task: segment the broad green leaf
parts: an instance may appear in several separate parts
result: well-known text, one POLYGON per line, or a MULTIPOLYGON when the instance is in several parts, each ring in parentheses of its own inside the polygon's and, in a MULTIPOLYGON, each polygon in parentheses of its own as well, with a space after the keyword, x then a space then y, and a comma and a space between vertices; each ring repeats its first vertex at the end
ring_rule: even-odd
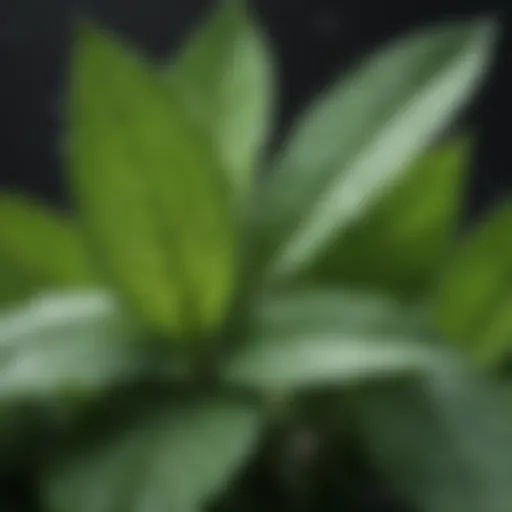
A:
POLYGON ((394 187, 372 208, 332 243, 328 247, 305 274, 306 281, 333 283, 383 290, 400 297, 408 298, 421 296, 432 285, 433 279, 452 245, 460 219, 462 198, 469 164, 469 139, 459 138, 423 155, 414 162, 404 178, 394 187))
POLYGON ((295 291, 276 294, 267 293, 257 306, 251 322, 252 332, 260 337, 271 332, 278 332, 282 329, 285 333, 318 330, 335 333, 349 329, 362 333, 373 333, 378 332, 384 335, 400 332, 415 335, 426 330, 422 312, 416 308, 404 307, 399 301, 380 294, 334 288, 310 288, 298 287, 295 291))
POLYGON ((169 68, 171 92, 181 95, 192 117, 212 140, 236 198, 245 199, 252 183, 254 171, 259 167, 259 160, 270 128, 273 88, 271 57, 262 33, 251 18, 244 1, 224 0, 221 5, 186 44, 182 52, 169 68))
POLYGON ((96 279, 87 254, 81 234, 68 219, 42 204, 15 194, 1 194, 0 202, 0 302, 7 302, 12 299, 20 299, 43 287, 65 287, 82 286, 94 283, 96 279))
POLYGON ((464 347, 480 362, 495 362, 512 347, 512 305, 512 206, 508 203, 501 205, 478 226, 460 245, 447 268, 443 271, 439 288, 436 292, 434 300, 434 315, 436 323, 445 336, 464 347))
POLYGON ((183 110, 181 97, 171 95, 158 71, 110 36, 96 28, 82 27, 74 56, 70 111, 72 140, 71 179, 83 220, 101 262, 110 274, 112 281, 146 322, 163 334, 180 337, 208 334, 222 321, 230 300, 234 277, 235 228, 227 198, 227 188, 208 144, 191 125, 183 110))
POLYGON ((509 414, 500 407, 497 398, 485 382, 460 368, 449 372, 439 372, 421 384, 407 382, 389 387, 375 386, 358 395, 357 402, 359 407, 361 432, 370 457, 391 486, 416 510, 423 512, 507 512, 512 502, 512 460, 510 456, 512 433, 509 414))
POLYGON ((369 211, 384 194, 410 168, 410 164, 440 136, 467 102, 484 76, 495 38, 494 26, 485 20, 472 23, 440 25, 403 39, 389 46, 364 63, 347 79, 336 83, 312 106, 298 123, 275 166, 274 175, 256 206, 255 222, 258 233, 257 245, 263 245, 263 259, 270 262, 269 275, 276 280, 292 276, 309 264, 329 243, 333 237, 338 237, 369 211))
POLYGON ((423 326, 417 313, 402 309, 395 303, 360 295, 350 295, 310 291, 301 296, 268 297, 255 316, 247 344, 238 348, 221 370, 224 378, 230 384, 260 391, 297 391, 329 385, 348 385, 369 380, 389 378, 406 374, 420 374, 429 370, 432 366, 444 364, 444 352, 431 343, 431 336, 423 326))
POLYGON ((49 512, 142 512, 199 512, 228 485, 250 453, 257 438, 260 423, 254 410, 219 399, 175 404, 170 400, 165 407, 139 416, 133 421, 126 423, 104 441, 87 446, 62 462, 50 472, 46 482, 45 491, 49 512))
POLYGON ((131 379, 153 371, 157 364, 141 341, 141 330, 119 307, 109 295, 102 292, 43 294, 36 296, 24 304, 4 311, 0 314, 0 403, 7 403, 25 399, 54 398, 94 394, 106 388, 124 384, 131 379))

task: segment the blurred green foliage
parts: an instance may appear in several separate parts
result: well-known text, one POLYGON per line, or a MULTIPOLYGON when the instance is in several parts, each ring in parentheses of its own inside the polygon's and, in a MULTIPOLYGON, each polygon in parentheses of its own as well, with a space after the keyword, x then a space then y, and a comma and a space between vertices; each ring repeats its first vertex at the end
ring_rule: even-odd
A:
POLYGON ((472 144, 470 136, 442 137, 481 83, 493 52, 496 28, 489 20, 433 26, 388 44, 332 86, 308 107, 277 154, 263 159, 271 128, 275 82, 272 59, 265 38, 242 2, 224 1, 173 62, 157 65, 95 23, 81 23, 73 53, 69 100, 69 189, 76 203, 75 219, 66 218, 26 198, 5 194, 0 199, 0 296, 0 415, 2 476, 21 475, 39 510, 51 512, 198 512, 202 510, 363 510, 361 496, 374 482, 409 509, 425 512, 508 512, 512 502, 511 411, 502 405, 509 385, 507 373, 500 370, 512 341, 510 209, 506 204, 461 242, 458 231, 472 144), (256 183, 259 169, 272 171, 261 183, 256 183))

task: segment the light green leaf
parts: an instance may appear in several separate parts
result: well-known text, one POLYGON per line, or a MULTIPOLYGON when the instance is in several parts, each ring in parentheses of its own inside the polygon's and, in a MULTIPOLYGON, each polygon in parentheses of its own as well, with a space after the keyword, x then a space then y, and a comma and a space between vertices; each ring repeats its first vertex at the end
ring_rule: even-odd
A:
POLYGON ((123 384, 133 378, 151 372, 156 364, 141 342, 141 330, 118 306, 111 296, 102 292, 40 294, 23 305, 2 312, 0 316, 0 402, 12 402, 16 400, 81 396, 102 391, 106 388, 123 384))
POLYGON ((180 94, 192 117, 213 141, 223 167, 237 199, 245 199, 251 186, 254 172, 259 167, 260 155, 271 127, 273 86, 271 57, 262 33, 251 18, 244 1, 226 0, 200 28, 169 69, 171 92, 180 94))
POLYGON ((512 440, 509 414, 503 412, 495 395, 483 380, 460 368, 449 372, 439 372, 419 385, 409 381, 397 386, 375 386, 358 395, 357 402, 360 409, 361 431, 370 457, 391 486, 416 510, 423 512, 507 512, 512 502, 512 460, 509 453, 512 440))
POLYGON ((490 363, 498 361, 512 346, 511 302, 512 298, 512 204, 501 205, 478 226, 459 247, 450 263, 442 274, 439 288, 436 292, 434 300, 434 318, 439 328, 446 337, 464 347, 479 362, 490 363))
POLYGON ((113 512, 118 510, 138 512, 198 512, 205 509, 205 505, 228 485, 250 453, 257 438, 259 422, 254 410, 219 399, 178 404, 169 401, 166 407, 138 416, 135 422, 125 423, 109 439, 85 447, 73 456, 66 459, 50 472, 45 491, 49 512, 113 512))
POLYGON ((427 289, 433 285, 433 279, 452 246, 460 218, 462 199, 469 167, 470 144, 468 138, 457 138, 435 150, 426 153, 414 162, 403 179, 394 187, 372 208, 340 236, 336 238, 305 273, 304 280, 340 284, 381 290, 402 298, 416 298, 423 295, 427 289))
POLYGON ((191 125, 182 110, 181 97, 170 95, 164 80, 155 69, 103 32, 88 26, 82 28, 74 57, 71 110, 72 153, 71 166, 72 182, 84 222, 101 261, 110 274, 113 282, 146 322, 163 334, 179 337, 202 335, 218 327, 230 302, 234 278, 235 228, 227 198, 227 188, 208 144, 191 125))
POLYGON ((36 201, 14 194, 1 194, 0 202, 0 303, 25 297, 36 290, 46 287, 70 287, 87 285, 96 281, 95 275, 88 257, 81 234, 70 221, 50 208, 36 201))
POLYGON ((221 370, 224 377, 230 384, 260 391, 295 391, 327 385, 348 385, 369 380, 388 378, 408 374, 420 374, 439 364, 444 364, 444 352, 431 343, 432 338, 424 327, 418 314, 401 308, 397 303, 366 296, 308 291, 303 294, 278 297, 267 297, 254 320, 247 344, 238 348, 221 370))
POLYGON ((346 80, 338 82, 311 107, 296 127, 276 164, 274 176, 258 202, 255 223, 259 233, 258 246, 265 244, 263 260, 271 260, 269 272, 274 280, 294 275, 325 249, 333 237, 338 237, 371 209, 390 187, 410 168, 410 164, 440 136, 472 95, 484 76, 495 38, 495 27, 487 20, 464 24, 440 25, 403 39, 389 46, 361 66, 346 80))

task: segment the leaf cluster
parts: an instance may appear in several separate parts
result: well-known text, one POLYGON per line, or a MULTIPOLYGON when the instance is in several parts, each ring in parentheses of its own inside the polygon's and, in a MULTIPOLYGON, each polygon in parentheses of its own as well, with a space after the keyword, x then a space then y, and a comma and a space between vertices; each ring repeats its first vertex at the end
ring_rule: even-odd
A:
MULTIPOLYGON (((512 345, 512 211, 509 203, 500 205, 467 234, 459 231, 474 139, 466 134, 445 136, 484 79, 495 45, 496 27, 488 20, 431 26, 386 45, 331 85, 308 106, 274 156, 266 151, 275 109, 275 67, 264 35, 243 2, 227 1, 221 4, 171 62, 155 63, 105 29, 89 22, 80 24, 72 56, 67 121, 69 191, 74 200, 75 214, 68 218, 37 201, 9 192, 0 197, 0 390, 1 468, 5 475, 27 466, 37 481, 38 509, 50 512, 196 512, 210 509, 251 510, 251 501, 236 486, 270 432, 292 431, 305 422, 360 450, 360 455, 388 489, 412 510, 427 512, 508 512, 512 503, 512 423, 506 403, 507 375, 502 369, 512 345)), ((304 438, 288 455, 281 435, 271 473, 301 497, 287 508, 314 509, 311 472, 305 482, 295 469, 315 451, 315 435, 304 438)), ((351 491, 340 483, 339 496, 351 491)), ((335 463, 345 465, 345 451, 335 463)))

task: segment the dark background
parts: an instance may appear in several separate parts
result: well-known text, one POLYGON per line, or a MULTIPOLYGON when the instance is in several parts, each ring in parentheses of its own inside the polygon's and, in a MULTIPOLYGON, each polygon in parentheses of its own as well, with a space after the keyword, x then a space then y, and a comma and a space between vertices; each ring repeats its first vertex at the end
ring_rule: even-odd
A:
MULTIPOLYGON (((475 162, 471 201, 472 209, 485 207, 512 189, 512 178, 508 120, 511 113, 512 71, 512 31, 507 19, 512 12, 512 0, 409 0, 255 0, 253 4, 269 34, 276 50, 281 73, 281 133, 303 104, 328 81, 379 43, 419 25, 440 20, 493 13, 502 21, 504 32, 494 72, 486 88, 470 110, 467 120, 480 134, 478 155, 475 162)), ((0 185, 29 190, 57 202, 64 199, 59 137, 62 96, 71 30, 75 13, 80 9, 101 20, 121 35, 134 41, 154 56, 164 56, 171 49, 175 49, 213 2, 202 0, 0 0, 0 121, 2 125, 0 143, 0 185)))

